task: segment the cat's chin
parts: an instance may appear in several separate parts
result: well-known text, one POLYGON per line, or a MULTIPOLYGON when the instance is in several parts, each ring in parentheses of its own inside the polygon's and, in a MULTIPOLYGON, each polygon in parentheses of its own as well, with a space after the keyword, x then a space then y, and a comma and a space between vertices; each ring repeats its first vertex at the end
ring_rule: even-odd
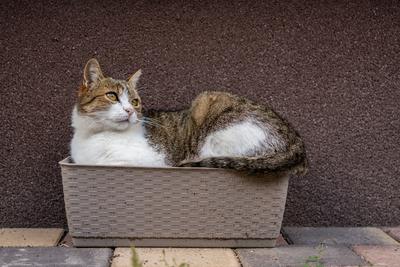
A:
POLYGON ((113 130, 119 131, 123 131, 128 129, 130 128, 134 128, 139 126, 139 121, 137 120, 124 120, 122 121, 115 121, 111 122, 108 126, 113 130))
POLYGON ((125 120, 121 121, 115 121, 111 122, 108 126, 113 130, 121 131, 126 130, 131 126, 130 122, 128 120, 125 120))

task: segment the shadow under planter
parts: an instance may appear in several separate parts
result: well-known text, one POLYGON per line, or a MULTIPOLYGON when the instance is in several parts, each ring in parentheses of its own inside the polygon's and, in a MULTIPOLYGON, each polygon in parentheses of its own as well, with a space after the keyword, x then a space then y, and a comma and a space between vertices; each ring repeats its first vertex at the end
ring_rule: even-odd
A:
POLYGON ((273 247, 279 235, 285 206, 289 176, 265 175, 253 175, 228 169, 194 168, 156 168, 125 166, 81 165, 75 164, 68 158, 60 162, 62 173, 63 186, 69 231, 75 246, 82 247, 112 247, 116 246, 177 247, 273 247))

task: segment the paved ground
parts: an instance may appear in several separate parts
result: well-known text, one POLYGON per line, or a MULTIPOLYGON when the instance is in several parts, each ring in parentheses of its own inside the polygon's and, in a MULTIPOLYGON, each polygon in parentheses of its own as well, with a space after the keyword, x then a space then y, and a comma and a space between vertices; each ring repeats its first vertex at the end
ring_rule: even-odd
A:
POLYGON ((278 244, 276 248, 242 249, 171 248, 137 248, 134 252, 129 248, 74 248, 68 234, 59 229, 0 229, 0 266, 15 267, 30 266, 47 267, 52 266, 75 267, 131 267, 133 253, 135 253, 137 261, 144 267, 198 267, 281 267, 289 266, 293 267, 330 266, 380 266, 395 267, 400 266, 400 226, 389 228, 376 228, 372 227, 356 228, 342 228, 332 227, 328 228, 288 227, 283 229, 284 239, 282 235, 278 240, 278 244))

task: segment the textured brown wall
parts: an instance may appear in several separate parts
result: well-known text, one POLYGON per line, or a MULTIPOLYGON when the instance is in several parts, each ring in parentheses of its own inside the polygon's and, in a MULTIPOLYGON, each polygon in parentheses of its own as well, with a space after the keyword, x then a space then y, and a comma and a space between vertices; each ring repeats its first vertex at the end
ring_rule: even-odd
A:
POLYGON ((117 1, 29 1, 24 2, 2 0, 0 4, 0 85, 1 89, 0 140, 0 227, 43 226, 65 226, 60 172, 56 162, 68 154, 68 142, 71 137, 70 114, 76 90, 80 83, 84 63, 91 57, 98 57, 106 74, 125 79, 136 70, 142 68, 141 94, 147 108, 170 109, 186 107, 197 93, 208 89, 225 90, 246 96, 258 102, 270 105, 291 121, 305 139, 311 164, 311 172, 305 177, 291 179, 285 225, 389 225, 400 224, 399 176, 400 134, 399 106, 400 94, 400 3, 396 1, 313 1, 212 1, 200 4, 175 1, 144 1, 121 3, 117 1))

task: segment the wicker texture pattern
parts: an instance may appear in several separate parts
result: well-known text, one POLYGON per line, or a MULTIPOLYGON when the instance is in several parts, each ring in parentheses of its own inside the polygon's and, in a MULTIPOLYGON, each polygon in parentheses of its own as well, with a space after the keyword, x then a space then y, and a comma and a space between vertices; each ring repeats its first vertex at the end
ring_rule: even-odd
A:
POLYGON ((86 166, 71 164, 67 159, 61 162, 65 203, 70 233, 73 237, 84 238, 187 238, 216 239, 274 239, 279 235, 285 204, 289 177, 270 177, 249 175, 230 170, 199 168, 153 168, 94 166, 86 166))

